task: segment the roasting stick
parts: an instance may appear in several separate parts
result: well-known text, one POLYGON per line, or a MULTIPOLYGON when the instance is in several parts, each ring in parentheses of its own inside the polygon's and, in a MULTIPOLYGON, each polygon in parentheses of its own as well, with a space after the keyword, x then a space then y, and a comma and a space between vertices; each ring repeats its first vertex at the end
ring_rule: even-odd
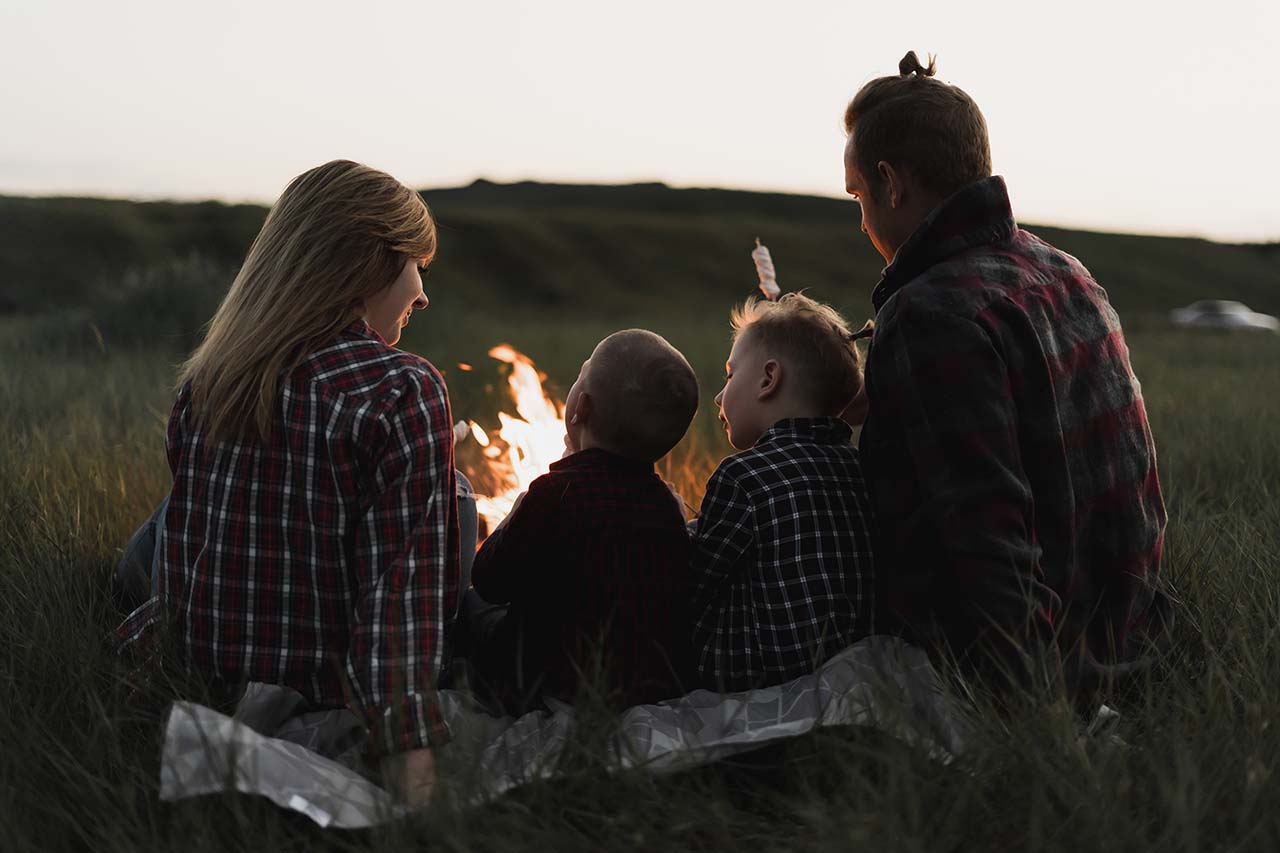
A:
POLYGON ((751 255, 756 267, 759 279, 759 287, 769 301, 775 300, 780 296, 781 290, 776 280, 776 271, 769 250, 757 237, 755 242, 756 246, 751 255))

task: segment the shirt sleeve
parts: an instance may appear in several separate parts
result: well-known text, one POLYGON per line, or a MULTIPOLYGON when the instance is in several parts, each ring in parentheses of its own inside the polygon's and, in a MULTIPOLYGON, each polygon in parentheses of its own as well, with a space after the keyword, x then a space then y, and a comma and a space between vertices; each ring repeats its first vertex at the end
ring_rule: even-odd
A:
MULTIPOLYGON (((165 616, 164 596, 167 590, 167 578, 161 566, 153 562, 152 571, 160 571, 160 576, 155 579, 158 592, 128 615, 122 623, 112 632, 111 639, 115 651, 119 654, 138 652, 149 647, 153 641, 165 616)), ((176 475, 181 459, 185 418, 189 404, 190 396, 189 386, 185 385, 179 390, 167 422, 165 447, 166 459, 172 475, 176 475)), ((153 553, 164 547, 163 537, 164 525, 162 516, 156 528, 153 553)))
POLYGON ((153 596, 132 612, 114 629, 109 638, 113 650, 119 655, 130 653, 147 648, 153 640, 157 627, 162 621, 164 613, 162 600, 157 596, 153 596))
POLYGON ((692 550, 691 555, 693 636, 695 661, 703 677, 718 680, 728 675, 717 651, 731 642, 732 626, 726 624, 727 592, 735 572, 754 543, 752 507, 746 491, 722 464, 709 480, 697 519, 692 528, 692 550))
POLYGON ((525 597, 525 591, 530 583, 547 584, 552 576, 548 565, 553 559, 549 533, 556 514, 557 498, 550 477, 544 476, 534 480, 520 504, 503 523, 489 535, 477 553, 472 566, 472 583, 476 591, 485 601, 496 604, 509 604, 525 597))
POLYGON ((360 582, 346 666, 355 705, 370 728, 371 753, 375 756, 442 744, 450 739, 435 695, 435 680, 442 667, 446 624, 451 620, 458 573, 457 535, 450 535, 450 525, 456 525, 456 501, 451 420, 444 382, 434 374, 410 375, 398 397, 379 416, 368 438, 371 471, 365 482, 373 495, 356 529, 354 556, 360 582))
MULTIPOLYGON (((901 474, 917 483, 918 491, 909 502, 876 507, 887 516, 900 564, 887 570, 914 577, 907 589, 928 590, 931 601, 942 602, 945 612, 930 614, 956 650, 983 647, 997 666, 1014 666, 1031 644, 1056 658, 1051 625, 1057 597, 1043 582, 1033 527, 1033 494, 1021 457, 1017 412, 1008 370, 998 346, 986 329, 974 321, 940 310, 910 306, 879 328, 868 363, 868 383, 878 391, 872 401, 872 415, 894 430, 904 452, 900 462, 910 467, 901 474)), ((891 468, 884 476, 891 481, 896 474, 891 468)))

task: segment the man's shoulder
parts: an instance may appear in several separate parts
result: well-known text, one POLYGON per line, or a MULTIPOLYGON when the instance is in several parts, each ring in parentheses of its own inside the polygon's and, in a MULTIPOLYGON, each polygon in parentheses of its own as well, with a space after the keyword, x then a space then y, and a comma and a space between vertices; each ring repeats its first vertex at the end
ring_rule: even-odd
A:
POLYGON ((908 282, 888 300, 877 319, 878 325, 891 324, 900 316, 942 314, 971 319, 979 317, 995 301, 1021 302, 1029 292, 1043 288, 1101 290, 1085 266, 1075 257, 1053 246, 1029 231, 1018 228, 1009 239, 993 244, 977 246, 949 257, 930 267, 908 282))
POLYGON ((1009 242, 1008 254, 1016 258, 1024 271, 1038 280, 1069 281, 1085 283, 1096 287, 1095 278, 1079 259, 1044 240, 1028 230, 1019 227, 1009 242))

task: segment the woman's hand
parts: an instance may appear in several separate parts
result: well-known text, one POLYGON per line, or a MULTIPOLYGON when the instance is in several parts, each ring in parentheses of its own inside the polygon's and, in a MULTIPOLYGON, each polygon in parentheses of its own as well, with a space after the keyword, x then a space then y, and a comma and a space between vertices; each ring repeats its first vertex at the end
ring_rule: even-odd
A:
POLYGON ((393 795, 398 802, 414 810, 425 808, 430 802, 436 783, 435 761, 433 752, 429 747, 388 755, 382 758, 380 767, 383 784, 393 795))

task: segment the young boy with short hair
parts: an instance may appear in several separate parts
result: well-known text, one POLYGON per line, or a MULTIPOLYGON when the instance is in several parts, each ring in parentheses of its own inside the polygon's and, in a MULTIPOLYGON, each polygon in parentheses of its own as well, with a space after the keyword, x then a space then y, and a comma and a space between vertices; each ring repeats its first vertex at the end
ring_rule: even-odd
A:
POLYGON ((493 631, 468 653, 477 688, 499 702, 508 713, 521 713, 545 695, 572 702, 582 690, 604 689, 607 701, 619 708, 668 698, 685 693, 689 662, 687 619, 689 541, 680 504, 654 468, 684 435, 698 406, 698 382, 685 357, 658 334, 633 328, 606 337, 585 362, 566 400, 567 454, 538 479, 481 547, 471 570, 475 592, 485 601, 509 606, 493 631))
POLYGON ((872 516, 857 450, 851 443, 851 428, 838 417, 861 388, 861 361, 848 325, 835 310, 795 292, 774 302, 750 300, 731 316, 734 335, 724 387, 715 399, 731 444, 741 452, 726 458, 709 480, 698 519, 693 523, 693 655, 702 686, 727 691, 739 691, 783 682, 812 672, 823 661, 871 631, 873 583, 872 516))

